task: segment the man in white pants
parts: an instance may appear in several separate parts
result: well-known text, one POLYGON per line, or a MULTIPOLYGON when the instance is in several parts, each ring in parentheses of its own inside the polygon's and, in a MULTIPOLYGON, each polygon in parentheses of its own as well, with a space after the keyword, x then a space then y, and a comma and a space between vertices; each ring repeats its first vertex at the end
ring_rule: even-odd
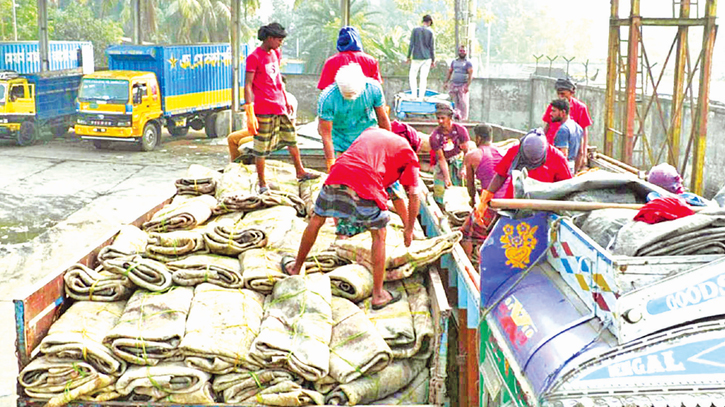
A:
POLYGON ((430 15, 425 15, 422 20, 422 25, 413 29, 411 36, 407 62, 411 63, 409 74, 409 79, 411 90, 411 94, 413 98, 423 99, 426 93, 427 79, 430 69, 435 64, 435 36, 431 28, 433 22, 430 15), (420 86, 416 87, 417 75, 420 70, 420 86))

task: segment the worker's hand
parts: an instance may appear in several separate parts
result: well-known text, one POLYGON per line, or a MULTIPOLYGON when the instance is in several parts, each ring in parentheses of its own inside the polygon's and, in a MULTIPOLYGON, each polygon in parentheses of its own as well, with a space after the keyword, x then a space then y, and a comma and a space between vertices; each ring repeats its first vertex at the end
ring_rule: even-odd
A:
POLYGON ((250 135, 257 135, 258 133, 259 126, 254 110, 254 103, 248 103, 244 105, 246 114, 247 124, 247 128, 250 135))
POLYGON ((467 93, 469 90, 469 85, 467 84, 465 84, 463 88, 464 93, 467 93))
POLYGON ((488 205, 492 198, 493 198, 493 194, 487 190, 483 189, 481 193, 479 202, 475 209, 474 214, 474 218, 479 225, 483 225, 483 220, 488 209, 488 205))
POLYGON ((444 183, 446 188, 451 187, 453 185, 450 179, 450 177, 449 177, 445 179, 444 183))
POLYGON ((435 60, 431 60, 431 68, 434 68, 435 64, 435 60))
POLYGON ((331 168, 334 164, 335 162, 335 158, 330 158, 332 159, 326 159, 326 162, 328 174, 330 172, 331 168))
POLYGON ((409 58, 407 58, 405 62, 406 64, 410 64, 411 63, 411 59, 409 58))
POLYGON ((404 243, 405 247, 410 247, 413 237, 413 225, 405 226, 403 236, 404 234, 404 243))

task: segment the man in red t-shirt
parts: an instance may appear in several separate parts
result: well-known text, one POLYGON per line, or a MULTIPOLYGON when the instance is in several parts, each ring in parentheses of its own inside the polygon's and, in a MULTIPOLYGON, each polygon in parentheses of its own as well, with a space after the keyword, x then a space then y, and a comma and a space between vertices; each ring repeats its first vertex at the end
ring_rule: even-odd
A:
POLYGON ((297 178, 302 181, 320 176, 306 172, 302 164, 299 150, 297 146, 296 131, 290 117, 293 109, 286 97, 285 90, 280 70, 280 63, 281 55, 280 48, 287 34, 284 28, 276 22, 259 28, 258 38, 263 43, 251 53, 246 59, 245 105, 248 133, 254 136, 253 152, 259 181, 259 193, 267 192, 267 185, 265 175, 265 157, 271 153, 283 147, 287 147, 295 166, 297 178))
POLYGON ((373 57, 363 51, 363 47, 360 35, 354 27, 346 26, 340 29, 337 44, 338 53, 327 59, 323 66, 320 78, 317 86, 319 90, 323 90, 335 82, 335 79, 338 69, 353 62, 360 65, 365 76, 375 80, 382 84, 382 79, 380 74, 378 61, 373 57))
MULTIPOLYGON (((541 182, 556 182, 572 178, 567 159, 557 148, 547 142, 545 135, 541 129, 535 129, 526 134, 521 140, 518 146, 511 147, 494 169, 496 173, 487 188, 482 190, 479 202, 475 210, 475 217, 479 223, 483 222, 490 201, 502 186, 513 170, 527 169, 529 177, 541 182)), ((513 182, 510 182, 504 198, 513 198, 513 182)))
MULTIPOLYGON (((576 87, 572 81, 568 79, 558 79, 555 84, 557 94, 560 99, 566 99, 569 103, 570 108, 569 117, 577 123, 583 130, 583 134, 580 146, 580 153, 575 164, 575 170, 578 171, 584 166, 586 160, 588 137, 588 127, 592 124, 592 120, 586 104, 574 97, 576 87)), ((551 118, 551 104, 549 104, 542 119, 545 123, 544 132, 549 143, 553 144, 558 130, 562 122, 553 122, 551 118)))
POLYGON ((293 262, 291 257, 282 258, 282 270, 292 275, 299 274, 321 228, 328 217, 333 217, 350 226, 350 230, 370 230, 372 237, 372 245, 371 250, 374 282, 373 286, 372 305, 373 309, 379 309, 400 299, 400 293, 390 293, 383 288, 385 273, 385 250, 386 228, 390 216, 387 207, 388 196, 386 189, 398 181, 405 188, 408 198, 407 217, 403 217, 404 229, 404 245, 409 248, 412 240, 413 229, 419 209, 419 198, 416 191, 419 177, 419 163, 416 152, 420 145, 420 139, 415 132, 406 132, 399 135, 381 128, 369 128, 363 132, 332 166, 315 204, 314 212, 303 234, 298 253, 293 266, 287 267, 293 262))

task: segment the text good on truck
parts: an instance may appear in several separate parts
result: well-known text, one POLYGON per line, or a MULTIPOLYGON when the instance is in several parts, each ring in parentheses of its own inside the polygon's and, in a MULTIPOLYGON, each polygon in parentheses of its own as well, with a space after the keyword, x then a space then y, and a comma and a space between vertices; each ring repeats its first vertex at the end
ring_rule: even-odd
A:
MULTIPOLYGON (((60 71, 78 68, 83 68, 83 73, 91 73, 94 69, 94 57, 92 43, 88 41, 49 41, 48 47, 49 71, 60 71)), ((40 72, 40 58, 38 41, 16 41, 14 42, 0 42, 0 70, 13 71, 22 74, 31 74, 40 72)))
MULTIPOLYGON (((162 127, 166 127, 173 136, 184 136, 190 127, 196 130, 205 129, 208 137, 226 136, 226 132, 216 123, 220 113, 231 108, 232 92, 232 67, 231 48, 229 44, 206 44, 201 45, 143 46, 112 46, 106 50, 110 70, 84 76, 78 100, 78 118, 75 129, 76 133, 84 139, 94 140, 96 147, 100 148, 110 141, 138 142, 143 151, 151 150, 159 143, 162 127)), ((244 72, 243 64, 247 53, 245 46, 241 53, 240 72, 244 72)), ((245 81, 242 75, 241 84, 245 81)))

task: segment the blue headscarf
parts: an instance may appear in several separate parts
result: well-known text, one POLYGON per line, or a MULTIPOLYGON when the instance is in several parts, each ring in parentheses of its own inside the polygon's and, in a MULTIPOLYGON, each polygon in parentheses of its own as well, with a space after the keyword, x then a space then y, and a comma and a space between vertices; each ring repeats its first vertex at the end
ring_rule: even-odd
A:
POLYGON ((339 52, 348 51, 362 51, 363 47, 360 35, 354 27, 346 26, 340 29, 338 38, 337 43, 337 49, 339 52))

